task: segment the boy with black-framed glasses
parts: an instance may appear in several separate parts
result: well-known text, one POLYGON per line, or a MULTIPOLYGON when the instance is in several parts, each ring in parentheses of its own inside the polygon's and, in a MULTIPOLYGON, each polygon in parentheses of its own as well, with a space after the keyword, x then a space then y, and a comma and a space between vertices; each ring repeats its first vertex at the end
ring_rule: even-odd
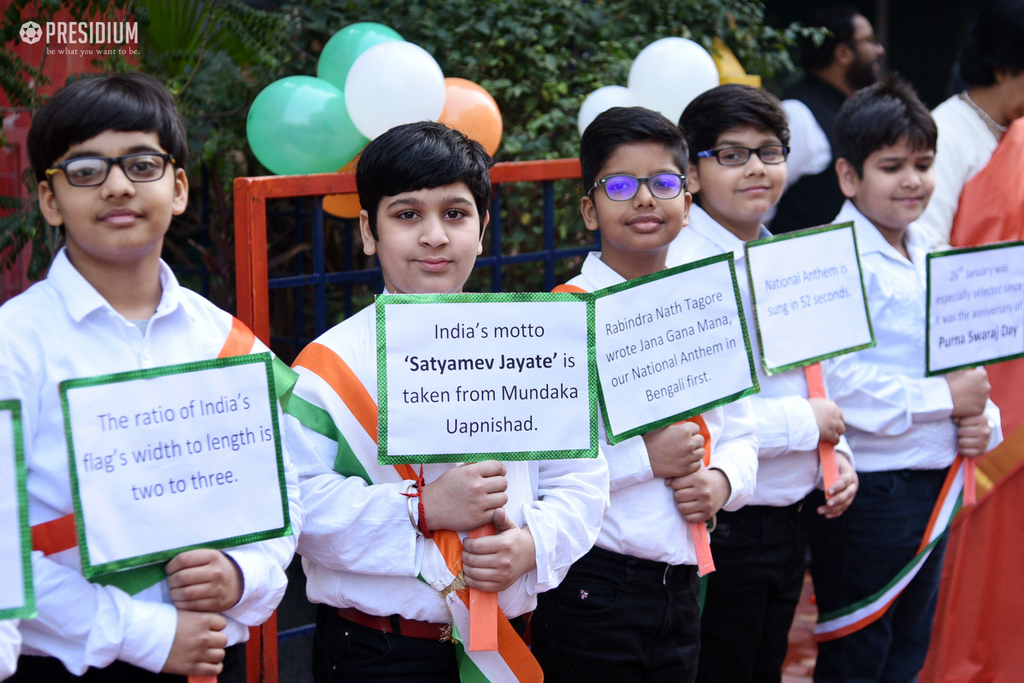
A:
POLYGON ((54 94, 35 116, 28 137, 29 156, 39 187, 39 207, 45 221, 59 228, 65 244, 52 261, 46 278, 0 308, 0 399, 20 399, 22 409, 37 618, 21 621, 22 653, 12 681, 184 682, 186 676, 240 675, 242 650, 230 646, 248 639, 248 628, 266 621, 284 595, 286 574, 302 524, 297 475, 285 456, 286 484, 293 535, 223 550, 203 548, 181 552, 164 566, 122 589, 84 578, 75 520, 60 384, 66 380, 191 363, 267 350, 244 325, 199 295, 182 288, 160 255, 172 218, 184 212, 188 199, 186 131, 171 94, 157 80, 136 73, 78 80, 54 94))
MULTIPOLYGON (((804 582, 808 536, 806 517, 800 513, 804 499, 821 481, 818 447, 821 438, 835 444, 840 477, 817 512, 829 518, 837 517, 849 506, 858 488, 849 447, 842 436, 845 429, 841 411, 828 398, 811 398, 803 369, 768 375, 760 363, 755 363, 761 392, 750 399, 756 413, 759 463, 755 492, 750 504, 739 510, 720 513, 711 541, 717 569, 708 578, 701 630, 702 645, 697 680, 701 683, 779 682, 788 647, 788 635, 804 582)), ((785 185, 789 135, 785 113, 777 99, 763 90, 729 83, 702 93, 687 106, 679 121, 691 150, 688 171, 696 198, 689 229, 676 238, 669 250, 670 267, 732 250, 748 328, 754 324, 744 243, 771 235, 763 226, 764 218, 777 203, 785 185)), ((754 356, 759 356, 757 335, 750 335, 754 356)))
MULTIPOLYGON (((611 498, 595 548, 573 565, 560 587, 539 596, 532 622, 533 650, 549 681, 693 681, 699 647, 699 585, 694 548, 688 522, 704 523, 721 508, 738 509, 752 496, 757 463, 753 413, 747 398, 702 414, 712 441, 710 466, 702 466, 706 443, 693 422, 680 422, 610 446, 602 436, 601 451, 609 463, 611 498)), ((687 145, 678 127, 660 114, 639 107, 610 109, 597 117, 582 136, 580 157, 586 194, 581 200, 581 211, 588 230, 601 230, 602 251, 590 254, 567 291, 592 291, 664 270, 670 243, 687 224, 691 196, 686 190, 687 145)))

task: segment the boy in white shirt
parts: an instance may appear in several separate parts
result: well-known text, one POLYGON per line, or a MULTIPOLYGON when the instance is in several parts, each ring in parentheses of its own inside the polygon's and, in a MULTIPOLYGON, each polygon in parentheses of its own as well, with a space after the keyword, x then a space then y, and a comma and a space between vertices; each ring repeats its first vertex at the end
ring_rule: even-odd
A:
MULTIPOLYGON (((159 255, 172 217, 185 211, 189 191, 184 167, 188 151, 184 124, 169 92, 156 81, 138 73, 80 80, 56 93, 36 115, 29 133, 29 155, 39 186, 39 205, 46 222, 60 227, 67 244, 55 257, 46 279, 0 307, 0 396, 19 399, 22 404, 30 522, 33 526, 33 568, 38 618, 21 621, 22 653, 13 681, 69 681, 88 671, 89 681, 185 681, 184 677, 219 674, 227 646, 248 639, 248 628, 266 621, 283 596, 287 581, 284 571, 295 549, 294 535, 225 551, 205 549, 182 552, 147 581, 126 591, 84 579, 75 533, 67 447, 59 385, 64 380, 237 355, 265 349, 242 324, 201 297, 181 287, 159 255)), ((291 523, 297 536, 302 519, 294 470, 287 465, 291 523)))
MULTIPOLYGON (((747 398, 702 414, 711 440, 710 466, 704 467, 705 442, 695 422, 683 421, 610 446, 602 435, 602 449, 611 473, 611 502, 594 549, 574 565, 560 587, 540 597, 532 622, 533 647, 549 681, 692 681, 696 671, 700 627, 699 586, 694 547, 688 523, 703 523, 721 509, 736 510, 750 500, 757 469, 755 419, 747 398)), ((583 134, 580 154, 585 192, 580 208, 588 231, 601 231, 602 251, 589 254, 579 276, 570 280, 571 291, 593 291, 664 270, 670 243, 686 225, 691 196, 686 190, 686 143, 680 130, 662 115, 639 107, 613 108, 599 115, 583 134)))
MULTIPOLYGON (((556 586, 574 561, 593 545, 608 496, 607 466, 602 459, 426 464, 418 477, 412 466, 379 466, 377 446, 377 339, 374 306, 369 306, 312 342, 294 363, 300 377, 288 406, 291 450, 299 472, 307 525, 298 544, 307 578, 307 597, 320 605, 314 637, 313 672, 315 682, 360 681, 456 682, 484 674, 491 680, 539 681, 542 673, 520 636, 525 630, 525 614, 533 610, 537 594, 556 586), (499 593, 499 652, 468 652, 450 639, 450 625, 464 586, 499 593), (493 521, 498 534, 472 540, 467 533, 493 521)), ((395 127, 368 144, 357 167, 364 253, 378 256, 388 293, 460 293, 480 252, 491 193, 490 158, 479 144, 442 124, 424 122, 395 127)))
POLYGON ((943 534, 921 567, 890 605, 882 593, 917 554, 955 454, 976 458, 1002 441, 998 410, 988 399, 989 386, 985 369, 978 368, 925 379, 926 258, 931 239, 913 223, 926 208, 935 184, 933 166, 937 132, 930 114, 909 85, 893 77, 854 94, 844 105, 836 122, 836 170, 847 201, 834 222, 854 221, 871 318, 878 346, 836 359, 828 377, 830 393, 843 412, 860 479, 859 494, 842 518, 811 520, 812 573, 821 620, 863 601, 869 607, 856 623, 825 632, 819 624, 819 650, 814 681, 913 681, 925 661, 936 607, 947 536, 943 534))
MULTIPOLYGON (((711 537, 717 571, 708 576, 701 628, 701 649, 697 680, 703 683, 731 683, 779 681, 788 648, 788 635, 803 585, 806 567, 807 521, 800 513, 805 496, 821 483, 818 447, 820 439, 835 443, 840 474, 831 491, 831 498, 815 511, 830 518, 842 514, 856 495, 857 479, 845 439, 842 412, 828 398, 811 398, 803 368, 767 376, 760 362, 757 334, 750 337, 761 392, 750 398, 757 418, 759 461, 755 491, 750 503, 737 511, 719 513, 717 526, 711 537)), ((776 98, 764 90, 730 83, 705 92, 690 102, 679 121, 690 150, 689 180, 696 199, 690 215, 690 226, 674 240, 669 250, 670 267, 729 251, 733 252, 748 330, 755 330, 743 243, 770 235, 761 222, 778 201, 785 185, 788 130, 785 114, 776 98)))

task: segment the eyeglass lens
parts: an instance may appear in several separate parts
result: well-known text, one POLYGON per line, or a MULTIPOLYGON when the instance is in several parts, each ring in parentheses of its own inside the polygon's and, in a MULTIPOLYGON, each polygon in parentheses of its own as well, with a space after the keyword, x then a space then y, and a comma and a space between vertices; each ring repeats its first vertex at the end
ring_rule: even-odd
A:
MULTIPOLYGON (((164 157, 156 154, 142 153, 123 156, 120 160, 120 165, 128 179, 134 182, 146 182, 158 180, 162 177, 165 170, 166 161, 164 157)), ((65 170, 66 176, 72 185, 85 186, 98 185, 104 182, 109 172, 110 163, 108 159, 100 157, 84 157, 68 161, 65 170)))
POLYGON ((639 189, 640 181, 645 183, 653 196, 660 199, 672 199, 680 194, 682 187, 682 179, 677 174, 665 173, 645 178, 637 178, 626 175, 612 176, 604 179, 603 183, 608 197, 615 201, 626 201, 635 197, 639 189))
POLYGON ((756 152, 761 161, 768 164, 780 163, 786 159, 785 147, 781 145, 768 145, 756 149, 752 149, 741 147, 723 148, 716 151, 716 155, 720 163, 724 165, 741 165, 747 163, 750 157, 751 152, 756 152))

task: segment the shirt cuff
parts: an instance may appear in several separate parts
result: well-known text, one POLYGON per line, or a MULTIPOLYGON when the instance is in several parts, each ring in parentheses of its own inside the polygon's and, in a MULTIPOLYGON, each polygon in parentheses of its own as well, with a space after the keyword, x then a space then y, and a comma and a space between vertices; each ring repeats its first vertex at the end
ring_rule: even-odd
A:
POLYGON ((791 451, 807 451, 816 449, 820 441, 820 434, 814 412, 808 400, 797 396, 786 396, 778 399, 786 416, 791 451))
POLYGON ((740 469, 726 459, 723 459, 712 464, 708 469, 718 469, 724 473, 730 485, 730 495, 726 502, 721 509, 728 511, 735 511, 747 504, 752 497, 752 487, 743 485, 743 475, 740 469))
MULTIPOLYGON (((266 555, 258 545, 222 551, 239 566, 243 583, 243 592, 237 604, 223 612, 224 615, 248 626, 256 626, 266 620, 277 606, 284 594, 287 584, 287 578, 282 570, 266 555)), ((271 543, 282 539, 272 539, 263 543, 271 543)))
POLYGON ((641 436, 635 436, 612 446, 606 443, 601 443, 599 447, 608 464, 610 488, 613 491, 647 481, 654 477, 645 442, 641 436))
POLYGON ((909 381, 907 388, 913 423, 929 422, 947 419, 952 415, 954 405, 948 383, 943 377, 935 377, 909 381))
POLYGON ((118 659, 152 672, 159 673, 165 665, 175 638, 177 622, 177 611, 173 605, 137 600, 131 600, 130 612, 118 659))

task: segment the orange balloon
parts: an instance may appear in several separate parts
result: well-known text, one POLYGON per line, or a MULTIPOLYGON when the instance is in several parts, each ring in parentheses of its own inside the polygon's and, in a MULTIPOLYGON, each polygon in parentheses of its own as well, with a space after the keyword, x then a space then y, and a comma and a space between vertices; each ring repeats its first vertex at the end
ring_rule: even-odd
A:
MULTIPOLYGON (((347 193, 345 194, 336 194, 324 196, 323 203, 323 210, 330 214, 340 218, 353 219, 358 217, 362 208, 357 193, 347 193)), ((356 169, 360 155, 359 154, 337 172, 341 173, 354 173, 356 169)))
POLYGON ((481 86, 468 80, 459 78, 445 78, 446 94, 444 108, 438 120, 443 123, 461 132, 481 144, 491 156, 496 152, 500 144, 503 129, 501 113, 493 97, 481 86))
POLYGON ((353 193, 349 194, 337 194, 324 196, 323 201, 323 211, 340 218, 351 219, 358 218, 362 208, 359 199, 358 194, 353 193))

